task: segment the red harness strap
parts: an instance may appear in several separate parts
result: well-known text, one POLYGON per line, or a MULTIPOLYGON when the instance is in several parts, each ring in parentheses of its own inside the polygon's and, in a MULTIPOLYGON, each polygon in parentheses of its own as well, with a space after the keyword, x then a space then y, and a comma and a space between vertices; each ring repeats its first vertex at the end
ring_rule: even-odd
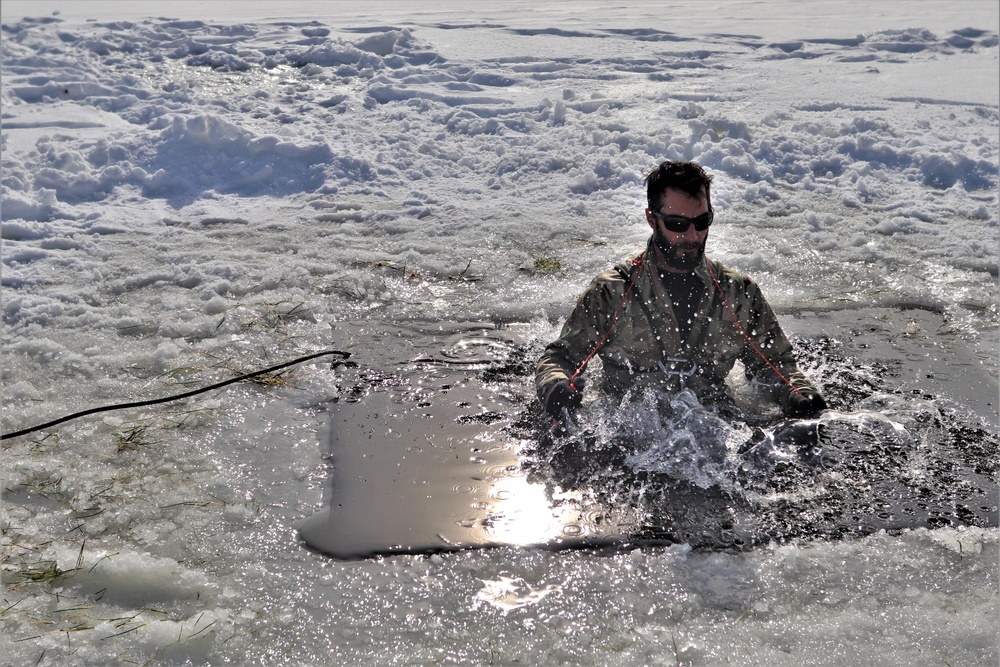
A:
POLYGON ((643 262, 646 253, 645 252, 637 258, 630 261, 636 267, 628 286, 605 334, 598 342, 592 350, 574 372, 570 379, 570 387, 573 391, 577 390, 574 384, 574 380, 586 367, 598 351, 604 344, 610 335, 625 304, 635 284, 642 267, 643 262))
POLYGON ((748 335, 740 323, 738 319, 725 296, 720 284, 712 270, 710 263, 706 260, 705 264, 719 294, 726 308, 732 317, 734 323, 746 341, 756 353, 780 379, 784 382, 797 394, 802 395, 798 388, 795 387, 776 367, 763 353, 748 335))

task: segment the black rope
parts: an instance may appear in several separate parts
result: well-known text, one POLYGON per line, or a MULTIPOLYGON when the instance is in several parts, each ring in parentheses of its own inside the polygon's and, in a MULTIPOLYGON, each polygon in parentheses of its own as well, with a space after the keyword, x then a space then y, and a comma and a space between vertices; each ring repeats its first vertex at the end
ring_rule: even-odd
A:
POLYGON ((351 353, 337 350, 329 350, 308 355, 277 365, 233 378, 204 387, 168 397, 93 408, 65 416, 46 423, 10 433, 0 434, 0 440, 14 438, 51 427, 77 418, 103 412, 154 405, 179 400, 220 388, 232 384, 308 361, 319 357, 331 355, 339 355, 346 359, 350 357, 351 353))

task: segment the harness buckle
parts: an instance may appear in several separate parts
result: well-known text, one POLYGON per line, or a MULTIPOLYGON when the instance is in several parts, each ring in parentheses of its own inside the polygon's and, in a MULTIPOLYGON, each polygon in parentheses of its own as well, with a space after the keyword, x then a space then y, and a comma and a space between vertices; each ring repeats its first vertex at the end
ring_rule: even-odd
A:
POLYGON ((677 376, 681 390, 686 389, 687 380, 698 371, 698 364, 693 360, 681 358, 675 358, 667 357, 666 361, 672 365, 668 368, 662 360, 657 361, 658 367, 666 376, 677 376), (678 364, 688 364, 688 368, 679 368, 678 364))

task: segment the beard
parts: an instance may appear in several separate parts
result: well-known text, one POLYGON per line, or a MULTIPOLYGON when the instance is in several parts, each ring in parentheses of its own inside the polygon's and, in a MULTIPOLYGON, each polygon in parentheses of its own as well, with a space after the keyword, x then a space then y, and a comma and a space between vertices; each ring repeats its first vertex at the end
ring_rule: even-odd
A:
POLYGON ((672 244, 658 232, 654 235, 654 241, 667 265, 676 270, 686 272, 693 272, 701 262, 705 253, 705 242, 686 243, 672 244))

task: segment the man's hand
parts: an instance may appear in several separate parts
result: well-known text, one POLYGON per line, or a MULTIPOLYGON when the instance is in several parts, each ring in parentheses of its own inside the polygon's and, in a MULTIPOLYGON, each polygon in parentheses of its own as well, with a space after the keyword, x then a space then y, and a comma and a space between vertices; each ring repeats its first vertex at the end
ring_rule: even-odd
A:
POLYGON ((578 378, 574 380, 572 386, 568 379, 560 380, 552 384, 545 395, 544 406, 546 413, 556 420, 561 420, 563 416, 563 409, 567 408, 571 415, 579 408, 582 400, 582 393, 584 386, 584 381, 578 378))
POLYGON ((825 400, 819 392, 814 390, 805 390, 799 391, 793 390, 789 395, 785 402, 783 409, 785 415, 794 418, 813 418, 818 416, 823 411, 827 409, 827 405, 825 400))

